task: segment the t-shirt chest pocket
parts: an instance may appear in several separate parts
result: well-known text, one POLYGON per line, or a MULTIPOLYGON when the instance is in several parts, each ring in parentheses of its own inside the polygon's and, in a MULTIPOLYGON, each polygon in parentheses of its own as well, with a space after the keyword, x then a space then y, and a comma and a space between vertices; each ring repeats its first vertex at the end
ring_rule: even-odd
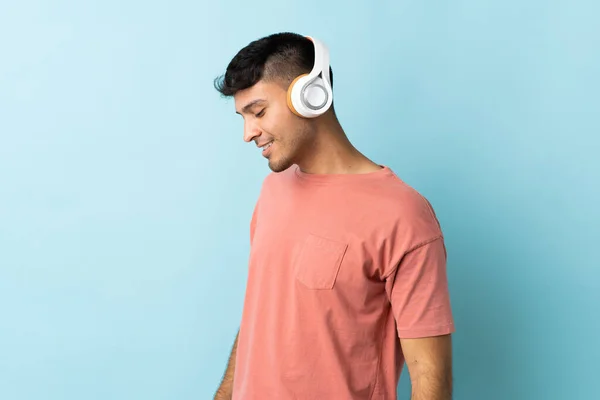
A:
POLYGON ((294 264, 294 272, 295 278, 309 289, 315 289, 328 290, 333 289, 338 274, 347 248, 347 244, 334 240, 322 237, 312 234, 308 234, 305 238, 300 248, 298 256, 294 264))

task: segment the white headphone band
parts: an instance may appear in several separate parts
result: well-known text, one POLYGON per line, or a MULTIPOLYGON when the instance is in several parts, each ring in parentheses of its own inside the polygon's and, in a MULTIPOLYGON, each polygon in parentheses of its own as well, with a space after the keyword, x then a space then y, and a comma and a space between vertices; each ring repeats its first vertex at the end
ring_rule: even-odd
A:
POLYGON ((329 64, 330 60, 329 53, 327 46, 321 41, 310 36, 307 36, 308 39, 312 41, 315 51, 314 64, 312 70, 309 75, 309 81, 311 81, 315 78, 321 73, 327 85, 331 86, 331 80, 329 70, 329 64))
POLYGON ((304 74, 299 76, 293 81, 288 90, 288 104, 294 113, 302 117, 311 118, 321 115, 328 110, 332 103, 333 94, 329 69, 329 51, 325 44, 319 40, 309 36, 305 37, 313 42, 314 50, 314 61, 312 69, 309 74, 304 74))

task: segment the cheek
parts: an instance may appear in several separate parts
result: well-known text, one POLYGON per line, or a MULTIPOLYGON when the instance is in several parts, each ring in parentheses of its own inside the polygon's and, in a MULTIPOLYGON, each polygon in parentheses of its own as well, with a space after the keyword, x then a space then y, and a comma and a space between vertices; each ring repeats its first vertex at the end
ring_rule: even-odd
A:
POLYGON ((282 147, 287 146, 292 146, 292 148, 298 134, 298 130, 302 125, 304 120, 291 112, 285 101, 274 103, 265 115, 260 121, 260 126, 264 133, 278 141, 282 147))
POLYGON ((272 112, 267 119, 265 115, 265 117, 261 122, 261 124, 263 131, 276 139, 280 140, 285 139, 289 130, 290 124, 289 117, 284 113, 280 113, 272 112))

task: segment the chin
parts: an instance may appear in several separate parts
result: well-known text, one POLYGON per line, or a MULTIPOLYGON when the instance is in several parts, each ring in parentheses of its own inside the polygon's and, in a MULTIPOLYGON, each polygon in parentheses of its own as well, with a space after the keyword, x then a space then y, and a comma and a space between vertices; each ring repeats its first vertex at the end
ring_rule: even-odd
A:
POLYGON ((274 165, 270 163, 269 162, 269 167, 273 172, 277 173, 285 171, 288 167, 279 165, 278 164, 274 165))
POLYGON ((293 165, 292 164, 292 163, 287 160, 269 160, 268 164, 270 169, 274 172, 279 173, 277 172, 282 172, 286 170, 293 165))

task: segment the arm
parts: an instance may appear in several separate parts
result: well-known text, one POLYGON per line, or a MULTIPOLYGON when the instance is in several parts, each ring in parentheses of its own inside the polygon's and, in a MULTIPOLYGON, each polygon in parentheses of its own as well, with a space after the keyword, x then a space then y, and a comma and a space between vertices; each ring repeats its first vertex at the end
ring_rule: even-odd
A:
POLYGON ((221 383, 215 395, 214 400, 229 400, 232 398, 233 390, 233 382, 235 367, 236 357, 236 353, 238 341, 239 331, 238 332, 235 339, 226 370, 221 383))
POLYGON ((410 339, 401 339, 402 350, 404 354, 411 381, 412 389, 412 393, 411 400, 452 400, 452 350, 451 337, 449 334, 440 336, 410 339))
POLYGON ((449 289, 446 273, 446 255, 444 243, 441 237, 406 253, 398 267, 386 280, 386 289, 389 294, 393 312, 397 323, 398 336, 412 384, 412 400, 450 400, 452 396, 452 355, 451 334, 455 331, 449 295, 449 289))

